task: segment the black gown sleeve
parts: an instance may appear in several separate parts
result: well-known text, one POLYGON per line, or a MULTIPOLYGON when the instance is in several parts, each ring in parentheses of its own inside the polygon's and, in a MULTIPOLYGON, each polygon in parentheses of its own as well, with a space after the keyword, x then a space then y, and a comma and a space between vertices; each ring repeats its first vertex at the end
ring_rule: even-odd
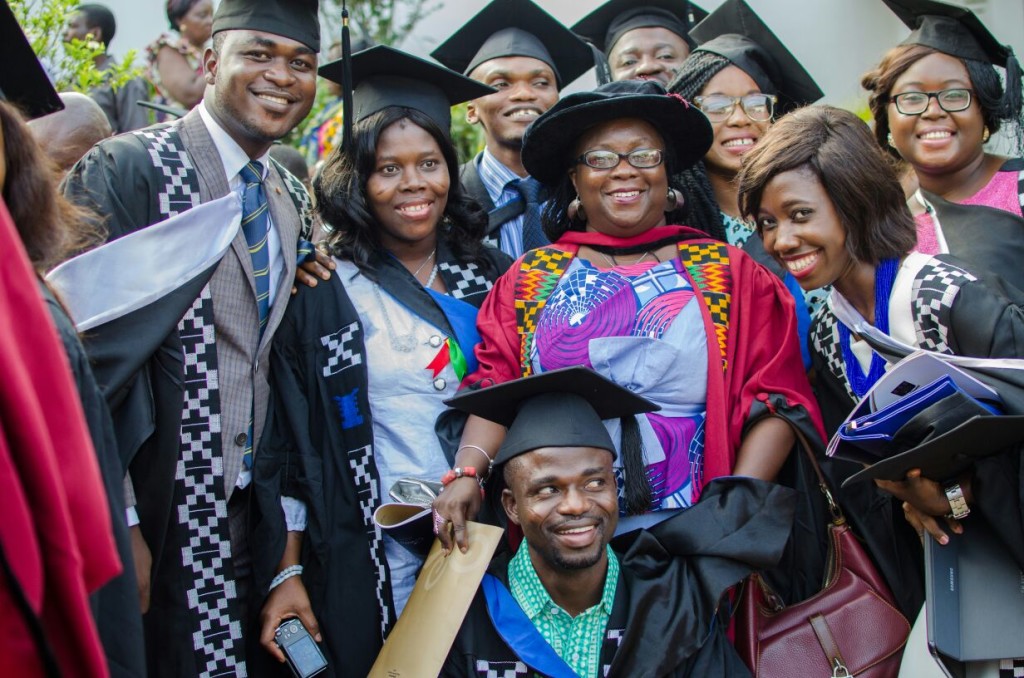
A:
POLYGON ((63 195, 73 202, 95 211, 103 219, 99 225, 108 233, 108 240, 113 240, 159 221, 156 202, 158 192, 152 184, 154 168, 146 150, 133 134, 126 134, 108 140, 94 147, 72 168, 62 184, 63 195))

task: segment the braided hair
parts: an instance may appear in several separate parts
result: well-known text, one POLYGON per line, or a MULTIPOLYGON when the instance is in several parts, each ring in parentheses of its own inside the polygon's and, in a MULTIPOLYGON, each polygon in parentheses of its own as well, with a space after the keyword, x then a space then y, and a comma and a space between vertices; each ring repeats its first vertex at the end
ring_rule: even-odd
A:
MULTIPOLYGON (((685 201, 687 212, 687 224, 704 232, 715 239, 725 242, 725 227, 721 214, 721 209, 716 198, 703 161, 699 161, 693 165, 675 174, 672 178, 672 184, 681 188, 685 201)), ((680 95, 687 100, 691 100, 698 95, 715 75, 732 63, 724 57, 710 52, 698 50, 690 55, 668 87, 669 92, 680 95)))

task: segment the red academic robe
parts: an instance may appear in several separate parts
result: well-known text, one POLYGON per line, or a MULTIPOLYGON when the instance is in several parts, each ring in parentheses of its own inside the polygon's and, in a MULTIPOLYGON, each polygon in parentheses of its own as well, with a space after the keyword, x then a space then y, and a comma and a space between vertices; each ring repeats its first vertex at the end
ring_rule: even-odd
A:
MULTIPOLYGON (((97 461, 65 353, 38 290, 37 281, 5 205, 0 203, 0 340, 0 546, 20 592, 42 630, 62 676, 107 676, 107 665, 89 606, 88 595, 121 571, 112 533, 109 510, 97 461)), ((0 573, 0 676, 45 676, 42 656, 9 578, 0 573)))
MULTIPOLYGON (((732 284, 726 355, 728 368, 722 371, 720 350, 711 316, 700 294, 695 297, 700 304, 706 330, 709 367, 705 432, 704 485, 715 478, 731 474, 744 431, 753 420, 768 415, 780 415, 819 441, 825 438, 820 412, 804 371, 798 340, 793 298, 780 280, 741 250, 727 245, 732 284)), ((498 383, 521 377, 520 345, 515 306, 516 279, 524 260, 520 258, 496 283, 479 312, 477 322, 482 341, 475 350, 480 369, 467 379, 467 385, 498 383)), ((688 243, 719 243, 705 239, 706 235, 691 228, 674 226, 656 228, 629 241, 617 240, 619 247, 655 241, 674 235, 688 243)), ((581 244, 589 244, 595 235, 570 231, 551 247, 575 254, 581 244)), ((688 274, 689 282, 698 289, 688 274)))

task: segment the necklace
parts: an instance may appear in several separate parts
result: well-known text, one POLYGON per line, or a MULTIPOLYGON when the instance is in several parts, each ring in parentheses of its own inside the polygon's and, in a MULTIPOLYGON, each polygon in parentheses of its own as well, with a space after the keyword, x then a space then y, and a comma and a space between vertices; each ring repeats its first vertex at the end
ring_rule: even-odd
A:
MULTIPOLYGON (((618 267, 619 265, 615 259, 615 255, 610 256, 606 253, 599 250, 594 250, 603 256, 610 266, 614 267, 618 267)), ((638 259, 630 264, 624 264, 624 266, 635 266, 652 254, 650 250, 648 250, 643 252, 638 259)), ((656 254, 654 259, 657 259, 656 254)))
MULTIPOLYGON (((428 256, 419 266, 413 273, 413 277, 418 280, 420 273, 429 261, 433 258, 436 253, 436 246, 428 256)), ((436 270, 436 264, 435 266, 435 272, 436 270)), ((429 283, 426 285, 429 286, 429 283)))
POLYGON ((426 282, 423 286, 426 289, 430 289, 432 286, 438 274, 439 268, 436 262, 431 272, 431 273, 426 282))
POLYGON ((403 335, 397 335, 387 310, 378 284, 374 284, 373 288, 375 296, 382 314, 391 347, 398 352, 409 353, 413 351, 417 344, 416 337, 411 332, 403 335))
MULTIPOLYGON (((865 374, 851 347, 851 331, 842 323, 837 323, 845 370, 851 389, 858 398, 862 398, 869 389, 884 375, 886 362, 878 353, 873 352, 868 372, 865 374)), ((875 327, 882 332, 888 334, 889 328, 889 301, 899 267, 899 259, 883 259, 876 268, 875 279, 875 327)))

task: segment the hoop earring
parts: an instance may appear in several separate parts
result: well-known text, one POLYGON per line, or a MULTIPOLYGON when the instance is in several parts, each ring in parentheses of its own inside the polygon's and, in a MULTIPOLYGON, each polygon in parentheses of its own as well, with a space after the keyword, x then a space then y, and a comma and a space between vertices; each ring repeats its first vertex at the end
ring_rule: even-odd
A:
POLYGON ((572 201, 571 201, 567 209, 567 215, 571 221, 577 221, 584 223, 588 220, 582 203, 578 196, 572 201))
POLYGON ((892 148, 896 148, 894 141, 894 139, 892 134, 891 132, 887 134, 887 139, 888 145, 892 148))
POLYGON ((665 212, 672 212, 679 208, 683 202, 683 197, 673 188, 669 186, 667 193, 667 199, 665 212))
POLYGON ((989 139, 991 135, 989 129, 986 125, 983 130, 982 140, 983 144, 988 142, 989 139))

